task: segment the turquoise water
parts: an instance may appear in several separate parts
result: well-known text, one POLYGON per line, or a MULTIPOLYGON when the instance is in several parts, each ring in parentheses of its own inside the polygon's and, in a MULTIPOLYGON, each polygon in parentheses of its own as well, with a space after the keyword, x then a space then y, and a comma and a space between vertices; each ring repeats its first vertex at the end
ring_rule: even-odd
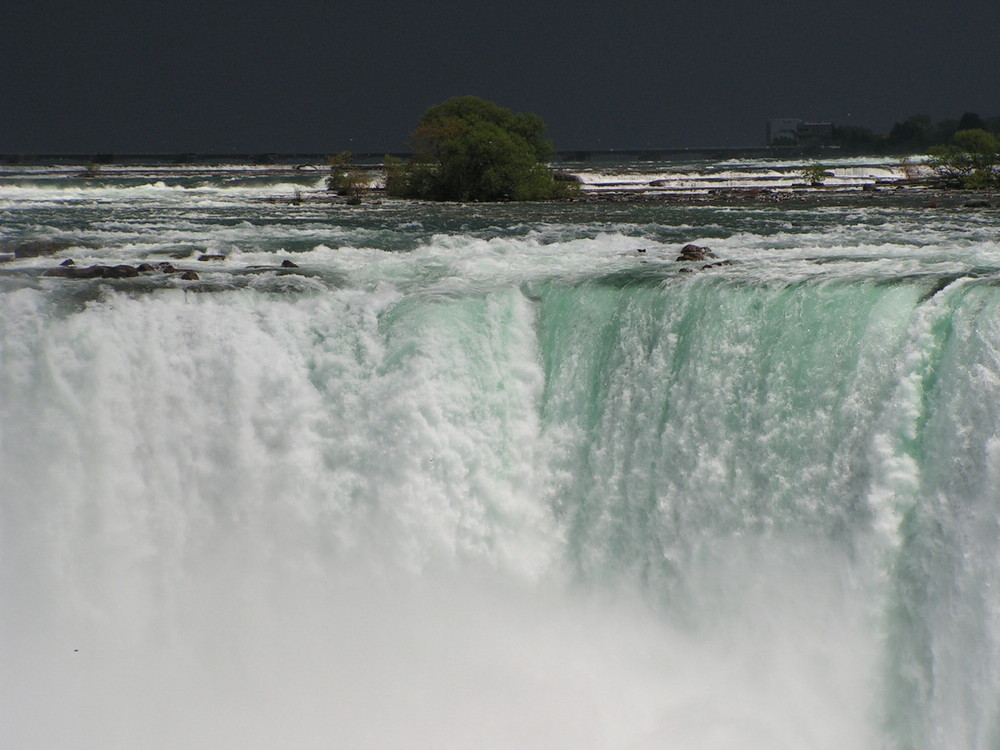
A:
POLYGON ((0 253, 30 240, 63 242, 56 254, 0 264, 0 633, 0 715, 17 748, 378 748, 1000 748, 1000 229, 996 210, 938 209, 881 201, 730 207, 602 203, 452 207, 390 202, 354 208, 293 199, 310 180, 38 180, 0 179, 0 253), (67 257, 82 265, 166 260, 200 275, 195 282, 159 272, 121 280, 72 280, 42 275, 67 257), (691 241, 733 264, 689 272, 676 253, 691 241))

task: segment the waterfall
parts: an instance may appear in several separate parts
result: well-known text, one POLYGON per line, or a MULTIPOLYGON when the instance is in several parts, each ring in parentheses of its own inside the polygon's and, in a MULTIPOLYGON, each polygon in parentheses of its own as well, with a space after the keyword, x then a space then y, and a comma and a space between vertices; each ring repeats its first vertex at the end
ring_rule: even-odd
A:
POLYGON ((1000 436, 1000 294, 987 279, 745 281, 722 275, 655 277, 640 273, 423 287, 384 283, 294 294, 249 288, 197 293, 180 289, 71 295, 62 288, 26 287, 0 294, 0 619, 4 679, 0 688, 3 732, 20 748, 385 748, 896 748, 1000 748, 1000 436))

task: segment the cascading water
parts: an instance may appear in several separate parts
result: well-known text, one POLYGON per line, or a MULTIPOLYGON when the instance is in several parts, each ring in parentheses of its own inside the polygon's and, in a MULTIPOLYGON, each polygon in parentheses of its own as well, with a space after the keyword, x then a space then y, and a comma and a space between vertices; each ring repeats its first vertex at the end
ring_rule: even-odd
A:
MULTIPOLYGON (((976 272, 965 272, 950 242, 957 213, 932 226, 900 211, 929 251, 897 246, 898 229, 846 213, 695 212, 636 207, 626 226, 559 205, 543 218, 485 207, 473 226, 424 228, 427 208, 333 215, 292 226, 284 213, 263 218, 239 199, 226 220, 211 207, 190 210, 184 221, 231 252, 228 263, 195 282, 46 280, 42 261, 14 263, 0 282, 0 737, 16 748, 766 748, 1000 749, 1000 294, 987 264, 1000 265, 996 237, 972 223, 976 272), (706 236, 735 266, 685 274, 672 258, 678 235, 706 236), (300 273, 241 272, 294 244, 300 273), (257 226, 288 228, 248 247, 257 226), (323 231, 366 241, 323 244, 323 231)), ((156 239, 165 219, 121 198, 133 215, 111 219, 89 204, 85 233, 102 233, 102 251, 153 255, 190 238, 156 239)), ((32 194, 30 207, 6 204, 9 216, 51 211, 32 194)))

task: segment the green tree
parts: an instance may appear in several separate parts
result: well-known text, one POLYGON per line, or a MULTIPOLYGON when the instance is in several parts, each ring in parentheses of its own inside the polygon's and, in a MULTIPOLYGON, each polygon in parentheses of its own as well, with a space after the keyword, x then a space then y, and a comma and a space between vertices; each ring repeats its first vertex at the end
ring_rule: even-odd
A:
POLYGON ((928 116, 918 114, 911 116, 904 121, 895 123, 892 128, 887 138, 887 143, 890 148, 897 151, 921 151, 927 146, 930 140, 930 133, 932 126, 932 121, 928 116))
POLYGON ((361 196, 369 188, 369 181, 368 176, 354 165, 353 155, 346 151, 333 156, 326 156, 330 169, 330 176, 326 178, 327 189, 347 198, 347 202, 356 204, 361 202, 361 196))
POLYGON ((955 134, 952 144, 931 149, 932 160, 930 164, 941 176, 964 187, 981 188, 1000 186, 1000 137, 981 129, 960 130, 955 134))
POLYGON ((542 200, 565 195, 566 184, 557 182, 545 164, 552 154, 551 144, 544 139, 545 124, 537 115, 519 114, 477 97, 466 96, 454 98, 430 108, 425 112, 411 137, 415 158, 410 164, 396 163, 387 166, 387 188, 390 195, 445 201, 479 201, 542 200))
POLYGON ((804 179, 814 186, 819 186, 823 185, 826 178, 835 176, 825 166, 817 162, 814 162, 804 167, 801 172, 804 179))

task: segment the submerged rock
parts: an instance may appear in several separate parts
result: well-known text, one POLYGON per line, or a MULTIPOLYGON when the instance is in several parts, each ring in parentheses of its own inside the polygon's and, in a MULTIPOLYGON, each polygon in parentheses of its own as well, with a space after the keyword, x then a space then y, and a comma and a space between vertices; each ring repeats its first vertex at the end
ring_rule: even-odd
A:
POLYGON ((43 276, 79 279, 108 278, 133 278, 139 276, 138 268, 126 264, 112 266, 102 265, 97 265, 80 268, 74 265, 62 264, 54 268, 47 269, 43 274, 43 276))
POLYGON ((719 257, 707 247, 688 244, 681 249, 681 253, 676 259, 677 261, 690 262, 702 261, 708 259, 713 259, 719 257))
POLYGON ((221 254, 202 254, 196 259, 199 261, 221 261, 225 260, 225 255, 221 254))
POLYGON ((180 280, 186 280, 190 281, 199 280, 199 275, 194 271, 189 270, 184 272, 180 275, 180 280))

